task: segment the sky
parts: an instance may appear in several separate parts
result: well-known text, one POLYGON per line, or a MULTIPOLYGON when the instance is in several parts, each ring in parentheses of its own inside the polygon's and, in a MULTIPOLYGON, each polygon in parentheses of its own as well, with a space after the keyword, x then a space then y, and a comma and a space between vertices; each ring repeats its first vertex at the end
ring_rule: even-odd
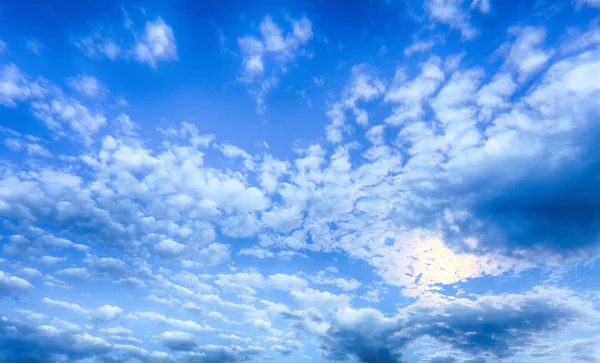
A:
POLYGON ((0 362, 156 363, 161 362, 235 363, 240 362, 428 362, 600 362, 600 121, 600 0, 536 0, 158 1, 21 1, 0 1, 0 362))

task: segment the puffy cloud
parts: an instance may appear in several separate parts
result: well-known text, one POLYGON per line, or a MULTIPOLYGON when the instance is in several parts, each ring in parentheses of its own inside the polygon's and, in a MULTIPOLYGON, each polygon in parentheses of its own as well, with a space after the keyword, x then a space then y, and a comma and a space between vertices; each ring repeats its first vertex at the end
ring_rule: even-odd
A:
POLYGON ((158 243, 155 247, 157 253, 166 257, 173 257, 178 256, 183 254, 186 248, 187 247, 183 244, 178 243, 171 239, 164 239, 158 243))
POLYGON ((91 143, 91 137, 106 125, 107 121, 101 112, 94 112, 79 102, 71 98, 58 96, 48 101, 36 101, 32 103, 33 112, 36 117, 46 124, 49 129, 60 134, 64 132, 64 125, 66 125, 74 132, 78 135, 83 137, 87 143, 91 143))
POLYGON ((94 322, 99 323, 104 323, 112 320, 119 316, 123 311, 120 307, 116 306, 109 305, 105 305, 96 309, 92 314, 91 318, 94 322))
POLYGON ((19 101, 31 100, 41 98, 44 93, 44 88, 39 84, 31 80, 14 64, 0 66, 0 104, 10 107, 15 107, 19 101))
POLYGON ((553 52, 542 48, 541 45, 546 36, 546 29, 539 27, 526 27, 522 28, 510 28, 508 32, 516 37, 515 43, 511 46, 507 60, 512 66, 516 68, 520 79, 525 79, 535 72, 539 70, 546 64, 553 54, 553 52))
POLYGON ((33 289, 33 285, 26 280, 18 277, 9 275, 0 270, 0 297, 18 297, 28 292, 33 289))
POLYGON ((98 80, 97 78, 91 75, 85 74, 80 74, 75 77, 68 78, 69 85, 74 89, 81 94, 85 96, 94 98, 102 95, 107 91, 98 80))
POLYGON ((51 152, 47 148, 42 145, 21 140, 13 138, 8 138, 4 140, 4 144, 10 149, 14 151, 24 151, 28 156, 51 157, 51 152))
MULTIPOLYGON (((351 291, 356 289, 360 287, 361 283, 357 280, 353 278, 351 279, 347 279, 340 277, 334 277, 327 274, 327 271, 322 270, 315 275, 310 278, 311 282, 318 284, 329 285, 335 285, 339 288, 345 291, 351 291)), ((330 271, 336 272, 338 269, 327 269, 330 271)))
POLYGON ((119 306, 105 305, 93 310, 86 309, 75 303, 71 303, 63 301, 55 300, 45 297, 44 296, 43 302, 48 305, 53 307, 57 307, 62 309, 71 311, 78 314, 82 315, 88 318, 94 322, 99 324, 108 322, 113 320, 123 312, 123 311, 119 306))
POLYGON ((260 37, 248 34, 237 39, 238 45, 242 54, 242 66, 243 70, 240 81, 250 84, 256 83, 256 87, 252 87, 249 92, 256 99, 256 109, 259 116, 263 115, 265 108, 265 97, 279 85, 279 75, 287 72, 286 64, 295 60, 297 56, 311 54, 303 47, 313 38, 312 23, 305 17, 298 19, 287 18, 288 22, 291 27, 291 31, 284 35, 284 31, 268 15, 260 22, 260 37), (277 69, 270 69, 264 65, 273 61, 278 65, 277 69))
POLYGON ((333 294, 328 291, 320 291, 309 288, 304 291, 295 290, 290 293, 295 299, 306 307, 312 309, 314 309, 322 313, 330 312, 349 305, 351 299, 346 295, 339 295, 333 294))
POLYGON ((192 334, 183 332, 175 331, 165 331, 160 336, 160 343, 172 350, 179 351, 190 351, 194 349, 198 344, 196 340, 192 334))
POLYGON ((136 312, 127 315, 127 317, 134 319, 143 319, 160 322, 161 323, 176 329, 184 330, 189 331, 196 333, 213 333, 219 330, 213 328, 209 326, 204 326, 199 324, 194 321, 190 320, 182 320, 169 317, 153 312, 136 312))
POLYGON ((401 310, 398 316, 389 318, 372 309, 342 309, 336 314, 331 326, 323 338, 322 348, 326 357, 332 360, 346 360, 354 357, 363 362, 379 361, 398 362, 402 360, 402 351, 412 342, 421 337, 428 336, 472 356, 488 359, 498 359, 507 358, 520 353, 522 348, 532 344, 541 334, 557 332, 569 325, 597 321, 598 315, 589 304, 584 302, 567 290, 536 288, 527 293, 479 297, 475 300, 459 299, 452 300, 440 299, 425 300, 401 310))
POLYGON ((401 124, 409 120, 414 120, 419 119, 424 115, 423 104, 438 88, 446 77, 441 69, 441 61, 438 57, 433 57, 421 65, 421 74, 413 80, 409 82, 406 81, 406 76, 402 70, 398 70, 384 98, 385 102, 399 104, 399 106, 395 107, 392 115, 387 118, 386 122, 396 125, 401 124))
POLYGON ((480 32, 470 24, 469 15, 463 7, 464 0, 427 0, 425 3, 425 9, 428 15, 433 21, 446 24, 451 28, 460 31, 463 39, 470 40, 478 36, 480 32))
POLYGON ((293 275, 279 274, 273 274, 268 277, 266 283, 269 287, 280 290, 284 291, 295 290, 302 290, 307 286, 307 282, 305 280, 293 275))
POLYGON ((137 39, 134 49, 136 61, 149 64, 152 68, 156 68, 158 61, 175 60, 178 58, 177 53, 177 49, 173 30, 170 26, 166 24, 162 18, 158 17, 154 22, 146 22, 144 33, 137 39))
POLYGON ((288 61, 293 60, 301 50, 301 47, 307 43, 313 36, 311 23, 308 19, 304 17, 298 20, 290 19, 291 31, 284 36, 283 31, 273 20, 270 16, 266 16, 260 24, 261 39, 250 35, 238 38, 238 44, 243 55, 243 62, 244 72, 249 76, 256 74, 262 74, 264 70, 264 56, 273 55, 277 61, 283 64, 288 61))
POLYGON ((35 362, 46 362, 57 357, 62 357, 72 361, 100 356, 110 351, 111 345, 104 340, 86 333, 78 333, 74 334, 60 331, 52 326, 44 325, 39 326, 31 325, 19 321, 9 320, 4 317, 0 322, 0 339, 3 343, 0 347, 0 359, 7 362, 20 362, 24 361, 35 362))

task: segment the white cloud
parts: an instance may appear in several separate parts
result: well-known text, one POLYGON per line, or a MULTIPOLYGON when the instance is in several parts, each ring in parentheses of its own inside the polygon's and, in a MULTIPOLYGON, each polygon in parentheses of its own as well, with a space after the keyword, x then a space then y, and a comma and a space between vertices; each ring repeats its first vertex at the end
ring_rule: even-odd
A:
POLYGON ((104 37, 98 34, 94 34, 94 35, 79 39, 75 40, 76 45, 80 48, 87 57, 94 57, 105 56, 112 60, 116 59, 121 55, 122 51, 121 47, 112 39, 108 37, 104 37))
POLYGON ((404 49, 404 55, 406 56, 410 56, 416 53, 421 53, 425 52, 429 50, 434 46, 436 45, 436 42, 432 40, 422 41, 417 40, 415 39, 412 44, 404 49))
POLYGON ((477 7, 479 11, 488 14, 491 8, 490 0, 472 0, 470 8, 472 9, 477 7))
POLYGON ((87 316, 89 314, 89 310, 82 308, 79 304, 66 302, 64 301, 55 300, 45 297, 44 296, 43 301, 44 303, 50 306, 72 311, 81 315, 87 316))
POLYGON ((101 112, 96 112, 92 111, 82 104, 74 99, 58 96, 48 101, 36 101, 31 104, 34 115, 39 119, 44 122, 49 129, 60 134, 64 134, 64 129, 63 125, 66 125, 79 136, 83 137, 86 143, 92 143, 91 137, 106 125, 107 121, 101 112))
POLYGON ((401 69, 396 71, 396 74, 384 98, 385 102, 397 104, 393 111, 393 114, 386 118, 386 122, 395 125, 404 124, 406 121, 419 119, 424 115, 423 104, 436 91, 445 78, 444 74, 440 68, 441 60, 436 57, 430 57, 427 62, 421 64, 421 71, 420 75, 408 83, 405 74, 401 69))
POLYGON ((29 267, 25 267, 20 270, 22 274, 23 274, 29 277, 35 277, 40 276, 42 275, 40 271, 38 269, 29 267))
POLYGON ((308 283, 305 280, 294 275, 278 274, 274 274, 267 277, 266 283, 268 287, 282 291, 301 290, 307 287, 308 283))
POLYGON ((314 309, 322 313, 327 313, 344 307, 349 306, 350 300, 348 296, 343 294, 337 295, 327 291, 320 291, 309 288, 303 291, 295 290, 290 293, 296 300, 307 308, 314 309))
POLYGON ((43 46, 39 41, 32 39, 26 42, 26 48, 33 53, 39 56, 43 47, 43 46))
POLYGON ((463 8, 463 0, 427 0, 425 3, 425 9, 430 18, 435 21, 440 23, 447 24, 450 28, 455 29, 460 31, 463 39, 467 40, 471 40, 479 35, 479 31, 470 24, 468 13, 463 8))
POLYGON ((103 306, 99 307, 92 313, 91 318, 94 322, 101 323, 109 322, 118 316, 124 311, 120 307, 116 306, 108 305, 103 306))
POLYGON ((545 39, 546 35, 546 30, 542 27, 514 27, 509 29, 509 33, 517 38, 511 47, 506 61, 517 70, 520 80, 525 80, 532 74, 540 70, 549 60, 553 56, 553 51, 545 49, 541 46, 545 39))
POLYGON ((58 300, 54 300, 47 297, 44 297, 42 301, 47 305, 71 311, 78 314, 82 315, 96 323, 106 323, 113 320, 124 311, 118 306, 107 305, 101 306, 93 310, 86 309, 77 304, 58 300))
POLYGON ((164 239, 157 244, 154 248, 157 252, 159 254, 166 257, 174 257, 182 255, 186 249, 186 245, 178 243, 171 239, 164 239))
POLYGON ((149 64, 152 68, 156 68, 158 61, 174 60, 178 60, 177 50, 174 33, 171 27, 165 23, 163 19, 159 17, 153 22, 146 22, 145 29, 142 35, 136 41, 134 51, 136 60, 140 62, 149 64))
POLYGON ((306 18, 302 18, 298 20, 289 19, 292 31, 284 35, 283 31, 273 20, 270 16, 266 16, 260 24, 261 39, 250 35, 238 38, 238 44, 243 55, 243 65, 246 76, 261 75, 264 71, 264 57, 272 54, 275 59, 282 66, 287 62, 294 59, 301 52, 302 48, 313 36, 311 22, 306 18))
POLYGON ((28 79, 28 77, 14 64, 0 66, 0 104, 10 107, 15 107, 19 101, 22 101, 41 98, 44 94, 44 90, 42 86, 28 79))
POLYGON ((22 140, 10 138, 4 139, 4 144, 13 151, 23 151, 29 156, 36 157, 34 156, 45 157, 51 157, 52 155, 50 151, 46 148, 40 144, 32 143, 22 140))
POLYGON ((98 330, 101 334, 112 335, 126 336, 134 334, 132 333, 134 332, 130 329, 122 327, 114 327, 112 328, 102 328, 98 330))
POLYGON ((347 279, 341 277, 337 277, 329 276, 326 271, 319 271, 318 273, 310 278, 310 280, 312 283, 328 285, 334 285, 341 289, 345 291, 352 291, 357 289, 362 285, 359 281, 353 278, 347 279))
POLYGON ((173 328, 188 331, 195 333, 213 333, 217 331, 217 330, 209 326, 203 326, 191 320, 183 320, 167 317, 163 315, 153 312, 135 312, 137 313, 128 314, 127 317, 135 319, 143 319, 152 321, 156 321, 169 326, 173 328))
POLYGON ((4 296, 17 297, 24 294, 28 292, 35 287, 26 280, 15 276, 12 276, 0 271, 0 296, 4 296))
POLYGON ((378 77, 377 71, 373 68, 365 64, 352 67, 351 75, 351 79, 345 87, 338 102, 334 103, 328 107, 327 116, 331 119, 331 124, 326 127, 327 137, 330 142, 337 143, 341 142, 345 131, 347 134, 346 117, 346 111, 350 109, 353 113, 357 124, 364 126, 368 125, 369 120, 367 111, 357 106, 357 102, 369 102, 383 94, 385 90, 385 82, 378 77))
POLYGON ((53 265, 61 263, 67 260, 66 259, 65 257, 48 256, 43 256, 40 258, 40 262, 47 265, 53 265))
POLYGON ((85 96, 94 98, 103 95, 107 91, 98 80, 97 78, 91 75, 85 74, 80 74, 75 77, 68 78, 68 81, 71 87, 81 94, 85 96))
POLYGON ((270 16, 266 16, 260 23, 260 37, 249 35, 238 37, 238 45, 242 54, 242 65, 243 71, 239 81, 250 84, 256 83, 256 87, 252 87, 248 92, 255 98, 257 114, 261 117, 266 109, 265 100, 266 96, 279 85, 279 75, 287 72, 286 64, 293 61, 300 55, 308 55, 304 47, 313 37, 311 21, 304 17, 298 20, 288 19, 291 31, 286 34, 273 20, 270 16), (265 62, 269 63, 275 61, 278 67, 273 69, 265 69, 265 62))

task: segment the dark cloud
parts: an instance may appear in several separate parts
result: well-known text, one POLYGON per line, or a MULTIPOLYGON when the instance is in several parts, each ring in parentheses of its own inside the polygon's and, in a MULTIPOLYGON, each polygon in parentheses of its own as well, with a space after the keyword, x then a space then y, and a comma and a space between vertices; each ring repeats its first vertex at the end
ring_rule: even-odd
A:
MULTIPOLYGON (((505 174, 502 183, 498 180, 481 184, 475 202, 469 209, 478 223, 483 222, 485 227, 479 230, 482 242, 489 245, 498 243, 509 248, 526 248, 541 247, 563 254, 596 245, 600 242, 600 195, 597 191, 597 187, 600 183, 600 153, 596 146, 600 136, 600 130, 594 128, 566 136, 566 140, 557 141, 554 146, 557 150, 549 150, 545 157, 530 161, 530 165, 519 165, 527 171, 521 171, 516 175, 505 174), (562 149, 578 149, 576 154, 559 162, 552 162, 553 155, 562 149)), ((468 231, 478 231, 472 228, 467 228, 468 231)))
POLYGON ((33 363, 40 363, 66 361, 75 361, 80 359, 102 355, 109 352, 110 345, 98 338, 85 334, 70 334, 58 331, 48 326, 42 326, 36 327, 22 322, 5 319, 0 319, 0 361, 8 363, 28 362, 33 363))
POLYGON ((590 321, 598 318, 595 312, 566 291, 537 289, 529 294, 481 297, 474 301, 463 299, 431 304, 417 304, 405 309, 395 318, 386 318, 376 311, 371 309, 347 310, 338 314, 322 340, 322 349, 326 358, 333 361, 343 361, 355 358, 362 362, 402 362, 402 353, 408 344, 420 338, 429 337, 460 351, 467 356, 477 357, 492 361, 517 356, 526 348, 532 346, 538 337, 545 333, 554 333, 574 323, 590 321))
POLYGON ((188 354, 185 361, 191 363, 214 363, 212 362, 229 363, 246 362, 254 360, 264 355, 265 351, 263 348, 255 347, 242 348, 237 346, 228 347, 224 346, 209 345, 207 346, 200 347, 194 352, 188 354))

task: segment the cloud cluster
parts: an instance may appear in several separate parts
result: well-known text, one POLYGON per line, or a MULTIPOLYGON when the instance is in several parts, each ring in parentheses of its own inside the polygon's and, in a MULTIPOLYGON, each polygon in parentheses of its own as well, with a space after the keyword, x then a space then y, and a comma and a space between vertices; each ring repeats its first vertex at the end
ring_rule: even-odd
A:
MULTIPOLYGON (((600 179, 597 144, 600 89, 600 57, 597 22, 584 31, 568 31, 564 37, 548 36, 545 27, 525 24, 509 28, 488 62, 462 53, 425 55, 415 64, 371 65, 363 63, 349 68, 348 80, 332 84, 323 116, 326 121, 324 140, 296 143, 289 154, 278 148, 238 146, 188 123, 151 128, 119 110, 111 113, 101 101, 111 92, 91 73, 72 74, 63 90, 59 82, 28 75, 13 63, 0 64, 0 104, 21 116, 37 119, 52 137, 43 138, 1 126, 0 135, 7 155, 0 163, 0 304, 0 360, 43 362, 90 360, 101 362, 243 362, 264 359, 285 360, 320 354, 328 361, 403 362, 418 354, 421 361, 499 361, 519 358, 551 360, 559 348, 573 360, 593 361, 599 357, 597 293, 554 287, 560 273, 598 260, 600 244, 600 200, 596 191, 600 179), (519 278, 511 293, 494 292, 494 282, 519 278)), ((309 52, 314 27, 308 18, 288 19, 286 30, 267 15, 253 34, 238 38, 242 61, 241 81, 248 83, 260 109, 292 63, 309 52)), ((159 16, 138 33, 127 17, 130 44, 99 34, 75 41, 87 57, 129 58, 157 70, 160 63, 179 59, 173 28, 159 16)), ((443 23, 466 40, 475 40, 474 12, 490 13, 491 1, 429 0, 424 3, 427 25, 443 23)), ((428 52, 437 41, 422 42, 415 36, 405 55, 428 52)), ((311 74, 306 81, 323 88, 330 83, 311 74)))
POLYGON ((75 43, 81 50, 85 56, 94 58, 104 56, 114 61, 120 58, 132 59, 140 63, 148 65, 154 69, 156 69, 159 62, 173 61, 178 59, 177 47, 173 29, 161 17, 157 17, 154 21, 146 21, 143 31, 139 34, 133 31, 133 23, 126 23, 127 31, 131 32, 130 37, 133 38, 133 45, 122 44, 110 37, 97 33, 89 36, 76 39, 75 43))

